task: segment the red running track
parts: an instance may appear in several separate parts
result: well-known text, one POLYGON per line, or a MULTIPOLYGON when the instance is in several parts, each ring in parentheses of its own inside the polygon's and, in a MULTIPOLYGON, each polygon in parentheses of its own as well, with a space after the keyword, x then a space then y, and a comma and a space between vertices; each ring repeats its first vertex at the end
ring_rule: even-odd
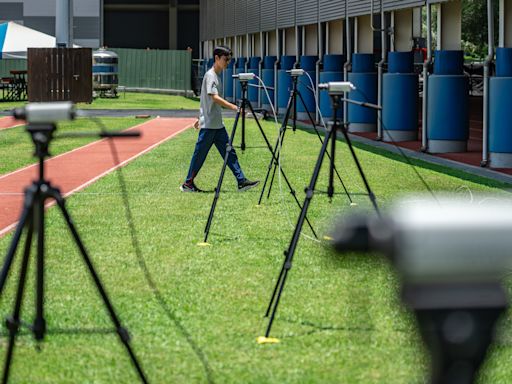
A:
MULTIPOLYGON (((182 118, 158 118, 128 129, 141 131, 142 136, 138 138, 124 138, 115 140, 115 145, 119 159, 119 165, 115 164, 108 139, 100 140, 52 158, 45 160, 45 171, 47 179, 55 186, 59 188, 65 197, 86 187, 121 166, 148 152, 154 148, 192 126, 196 119, 182 118)), ((0 176, 0 236, 4 235, 15 227, 22 208, 24 188, 37 178, 38 166, 35 164, 10 173, 0 176)), ((54 204, 54 200, 49 200, 47 207, 54 204)))
POLYGON ((24 125, 24 122, 19 120, 15 120, 14 118, 10 116, 5 116, 7 117, 0 117, 0 130, 12 128, 19 126, 24 125))

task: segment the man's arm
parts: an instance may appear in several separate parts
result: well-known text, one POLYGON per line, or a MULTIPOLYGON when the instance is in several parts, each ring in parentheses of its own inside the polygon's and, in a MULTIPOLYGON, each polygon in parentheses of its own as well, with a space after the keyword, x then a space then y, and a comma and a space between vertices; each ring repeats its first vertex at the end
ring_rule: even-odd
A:
POLYGON ((217 94, 212 94, 210 95, 214 103, 215 103, 221 106, 222 107, 236 111, 238 110, 238 107, 236 105, 229 102, 221 97, 217 94))

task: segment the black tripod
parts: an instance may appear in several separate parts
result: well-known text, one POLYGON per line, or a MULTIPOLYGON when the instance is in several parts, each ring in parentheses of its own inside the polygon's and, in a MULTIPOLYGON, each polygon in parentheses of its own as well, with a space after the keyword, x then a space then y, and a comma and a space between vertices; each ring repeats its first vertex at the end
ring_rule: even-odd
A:
POLYGON ((326 154, 329 143, 331 144, 331 149, 329 179, 328 194, 331 198, 334 193, 334 167, 336 143, 336 136, 338 129, 342 132, 366 189, 369 197, 378 215, 380 215, 375 196, 370 187, 353 147, 345 125, 340 125, 337 118, 337 112, 340 106, 340 102, 346 100, 341 97, 341 94, 331 94, 334 116, 332 125, 327 132, 327 136, 322 145, 313 173, 310 183, 306 190, 306 197, 293 234, 289 247, 284 253, 285 258, 268 306, 265 317, 270 317, 265 337, 269 337, 271 329, 285 284, 289 272, 292 267, 293 259, 305 218, 310 204, 314 194, 316 184, 324 158, 326 154))
MULTIPOLYGON (((308 118, 316 133, 321 143, 323 144, 323 140, 318 130, 315 122, 311 114, 307 108, 303 97, 298 89, 298 78, 302 75, 293 71, 289 71, 290 75, 292 78, 292 89, 291 89, 283 122, 277 140, 272 158, 269 164, 262 190, 259 199, 258 204, 261 204, 263 197, 271 172, 272 172, 272 175, 267 195, 268 199, 270 196, 277 169, 280 167, 279 161, 281 153, 281 148, 288 126, 289 121, 293 110, 292 123, 292 128, 295 133, 296 129, 297 101, 299 98, 308 116, 308 118)), ((336 174, 351 204, 355 204, 354 203, 338 172, 335 166, 333 165, 336 174)), ((284 178, 290 188, 290 192, 294 197, 300 209, 302 209, 302 207, 296 196, 295 192, 292 188, 286 177, 284 178)), ((311 228, 314 235, 317 238, 315 231, 311 228)), ((326 152, 327 156, 331 158, 329 152, 326 152)), ((284 176, 284 173, 281 166, 281 172, 284 176)))
POLYGON ((236 115, 234 125, 227 146, 223 164, 217 186, 215 190, 214 200, 213 200, 204 233, 205 234, 204 241, 206 245, 215 210, 220 193, 229 156, 233 148, 233 142, 236 132, 240 116, 242 116, 242 132, 245 133, 245 128, 246 108, 248 108, 257 124, 260 131, 263 137, 267 147, 272 154, 274 153, 273 149, 262 127, 248 98, 248 79, 243 78, 239 78, 240 83, 242 90, 242 98, 240 102, 240 107, 236 115))
MULTIPOLYGON (((142 369, 130 345, 130 336, 127 329, 123 328, 80 238, 76 228, 65 206, 65 201, 58 189, 54 187, 45 179, 44 168, 44 159, 49 156, 48 147, 57 126, 51 124, 31 125, 27 129, 35 145, 35 155, 39 160, 39 177, 25 191, 24 203, 22 212, 0 273, 0 296, 2 293, 18 247, 23 230, 26 228, 26 239, 12 316, 7 318, 6 323, 9 334, 9 342, 7 350, 2 383, 7 383, 17 334, 22 323, 20 316, 34 232, 37 237, 36 262, 36 298, 35 302, 36 312, 34 323, 30 327, 38 343, 44 339, 46 331, 46 323, 44 315, 44 283, 45 245, 45 212, 44 208, 46 199, 54 199, 59 207, 76 244, 100 294, 121 341, 124 345, 142 383, 148 382, 142 369)), ((107 137, 109 133, 104 133, 100 136, 107 137)), ((124 134, 111 134, 118 137, 124 134)))

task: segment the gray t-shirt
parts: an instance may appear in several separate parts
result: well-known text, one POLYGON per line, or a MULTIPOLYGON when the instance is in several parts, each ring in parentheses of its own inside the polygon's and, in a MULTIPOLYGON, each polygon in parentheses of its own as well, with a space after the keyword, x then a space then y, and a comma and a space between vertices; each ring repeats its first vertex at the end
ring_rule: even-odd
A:
POLYGON ((203 80, 200 98, 200 113, 199 120, 201 129, 205 128, 212 129, 219 129, 223 128, 222 115, 222 110, 221 106, 213 102, 211 95, 215 95, 216 94, 222 97, 222 85, 220 77, 216 73, 212 67, 211 69, 206 72, 203 80))

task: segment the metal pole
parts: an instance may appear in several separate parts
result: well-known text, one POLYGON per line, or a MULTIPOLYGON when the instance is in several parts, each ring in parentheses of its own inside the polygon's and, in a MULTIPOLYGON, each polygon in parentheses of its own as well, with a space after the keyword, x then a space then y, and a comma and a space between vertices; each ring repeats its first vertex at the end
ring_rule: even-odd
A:
POLYGON ((73 0, 57 0, 56 7, 56 47, 72 47, 73 33, 73 0))
POLYGON ((427 137, 428 115, 428 84, 429 68, 432 63, 432 19, 432 4, 428 3, 426 7, 427 7, 427 61, 424 62, 423 69, 423 87, 422 130, 422 145, 421 149, 424 153, 428 150, 427 137))
MULTIPOLYGON (((349 81, 348 76, 349 69, 351 65, 352 46, 351 43, 350 23, 350 19, 348 16, 347 1, 346 4, 346 16, 345 20, 346 26, 345 24, 346 30, 346 44, 347 48, 346 50, 347 54, 346 61, 344 65, 344 81, 349 81)), ((343 103, 344 115, 343 117, 345 126, 348 127, 348 104, 345 100, 343 103)))
POLYGON ((315 111, 315 118, 316 122, 320 122, 319 105, 319 88, 318 88, 320 80, 320 68, 323 58, 323 32, 322 23, 318 20, 317 27, 317 47, 318 59, 316 63, 315 69, 316 81, 315 90, 316 94, 315 101, 316 106, 315 111))
MULTIPOLYGON (((386 61, 386 49, 387 51, 386 36, 387 29, 385 26, 385 14, 383 11, 383 5, 381 0, 381 55, 381 59, 378 64, 378 104, 382 109, 383 95, 383 79, 384 65, 386 61)), ((378 111, 378 119, 377 123, 378 127, 377 140, 382 140, 383 136, 382 117, 382 111, 380 108, 378 111)), ((372 15, 372 26, 373 24, 373 13, 372 15)), ((372 0, 372 5, 374 1, 372 0)))
POLYGON ((280 63, 281 53, 281 47, 280 34, 279 29, 276 29, 276 54, 277 58, 275 62, 274 63, 274 105, 276 116, 278 113, 278 107, 277 103, 278 99, 278 68, 280 63))
POLYGON ((483 148, 481 166, 484 167, 488 165, 488 157, 489 153, 488 149, 489 121, 489 87, 491 71, 490 70, 491 65, 494 58, 494 19, 493 0, 487 0, 488 26, 488 54, 484 66, 484 84, 483 107, 483 148))

